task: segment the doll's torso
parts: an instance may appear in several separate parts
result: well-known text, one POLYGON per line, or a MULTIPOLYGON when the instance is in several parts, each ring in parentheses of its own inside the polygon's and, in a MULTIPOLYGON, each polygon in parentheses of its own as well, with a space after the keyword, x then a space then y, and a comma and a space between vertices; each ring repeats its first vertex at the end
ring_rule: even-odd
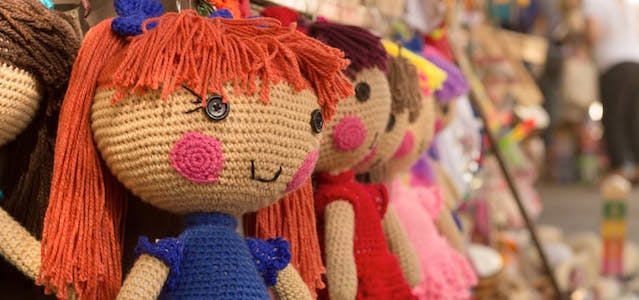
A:
MULTIPOLYGON (((354 211, 355 220, 353 252, 357 268, 358 284, 358 290, 357 299, 411 299, 410 288, 404 279, 398 260, 388 249, 382 226, 382 220, 388 204, 388 194, 385 186, 381 184, 362 184, 354 180, 354 171, 347 171, 337 175, 330 175, 326 173, 317 174, 317 187, 315 195, 315 205, 319 224, 323 224, 323 211, 329 203, 339 200, 347 201, 351 204, 354 211)), ((324 237, 322 226, 318 226, 319 236, 324 237)))
POLYGON ((434 222, 442 211, 443 203, 438 186, 426 186, 418 185, 409 187, 405 186, 397 179, 392 183, 390 199, 391 204, 396 211, 405 230, 418 256, 422 270, 422 280, 419 285, 414 288, 414 293, 420 299, 466 299, 470 297, 470 289, 477 281, 468 261, 449 245, 446 239, 439 234, 434 222))
POLYGON ((237 221, 233 216, 219 213, 193 214, 185 216, 185 229, 180 238, 184 244, 183 256, 180 264, 179 275, 176 286, 171 289, 165 289, 160 298, 165 299, 271 299, 262 278, 256 269, 252 255, 244 239, 239 236, 236 232, 237 221))

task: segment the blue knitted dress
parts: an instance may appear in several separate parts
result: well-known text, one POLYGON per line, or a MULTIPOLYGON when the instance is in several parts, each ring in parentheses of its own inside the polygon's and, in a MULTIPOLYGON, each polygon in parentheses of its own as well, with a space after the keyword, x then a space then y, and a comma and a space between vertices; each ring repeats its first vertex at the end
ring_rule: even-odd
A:
POLYGON ((254 255, 250 252, 246 241, 236 233, 237 220, 232 216, 220 213, 202 213, 187 215, 185 219, 185 230, 179 237, 184 246, 183 253, 174 287, 165 287, 160 297, 162 299, 234 299, 258 299, 271 300, 263 278, 259 273, 254 262, 254 255))

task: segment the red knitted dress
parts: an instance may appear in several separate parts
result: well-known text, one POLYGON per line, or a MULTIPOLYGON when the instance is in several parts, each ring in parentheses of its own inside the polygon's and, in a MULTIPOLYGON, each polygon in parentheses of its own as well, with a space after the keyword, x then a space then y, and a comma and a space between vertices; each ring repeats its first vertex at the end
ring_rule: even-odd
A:
MULTIPOLYGON (((411 289, 405 280, 397 259, 388 249, 382 226, 382 220, 388 204, 388 192, 385 186, 381 184, 362 184, 354 180, 354 171, 347 171, 338 175, 332 175, 325 173, 318 174, 316 178, 315 205, 319 225, 318 226, 319 236, 324 237, 324 208, 333 201, 342 200, 350 202, 353 207, 355 218, 354 254, 358 278, 358 288, 357 299, 415 299, 412 295, 411 289)), ((325 292, 320 298, 329 299, 325 292)), ((324 250, 322 237, 319 242, 324 250)))

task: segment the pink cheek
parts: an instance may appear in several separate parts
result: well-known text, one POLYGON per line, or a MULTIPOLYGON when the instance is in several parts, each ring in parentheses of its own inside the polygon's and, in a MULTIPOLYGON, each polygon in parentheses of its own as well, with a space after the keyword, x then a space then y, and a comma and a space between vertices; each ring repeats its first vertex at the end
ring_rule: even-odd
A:
POLYGON ((285 192, 287 193, 291 191, 295 190, 302 185, 307 178, 311 175, 313 171, 319 155, 317 149, 308 154, 302 165, 298 170, 291 180, 287 185, 285 192))
POLYGON ((414 136, 413 134, 410 130, 406 132, 404 136, 401 144, 393 156, 394 159, 402 158, 403 157, 410 153, 410 152, 413 148, 414 144, 414 136))
POLYGON ((216 138, 207 136, 198 132, 190 132, 184 134, 181 139, 175 142, 169 154, 172 167, 181 175, 188 180, 199 183, 214 183, 218 181, 220 172, 223 168, 224 160, 222 148, 222 143, 216 138))
POLYGON ((362 145, 366 137, 367 132, 365 126, 359 118, 355 116, 346 116, 333 128, 333 146, 337 149, 343 151, 350 151, 362 145))

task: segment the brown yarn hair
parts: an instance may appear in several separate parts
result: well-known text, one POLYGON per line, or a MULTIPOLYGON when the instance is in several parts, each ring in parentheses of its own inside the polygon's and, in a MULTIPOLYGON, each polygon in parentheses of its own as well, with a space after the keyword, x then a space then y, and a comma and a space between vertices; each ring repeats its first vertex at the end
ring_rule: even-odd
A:
POLYGON ((391 108, 392 113, 401 113, 407 109, 409 113, 409 121, 412 122, 418 118, 422 105, 422 96, 417 69, 405 58, 401 56, 393 57, 389 60, 387 76, 390 86, 392 99, 391 108))
POLYGON ((307 27, 307 34, 331 46, 342 50, 351 62, 345 72, 349 78, 354 79, 356 74, 364 69, 376 67, 385 72, 387 68, 388 55, 381 42, 380 38, 369 31, 361 27, 325 22, 314 22, 307 27))
POLYGON ((114 102, 129 94, 133 95, 150 90, 161 90, 164 98, 185 84, 204 98, 207 92, 223 92, 222 85, 231 81, 236 94, 258 94, 263 102, 268 103, 268 86, 283 81, 289 83, 295 90, 312 89, 316 94, 324 115, 328 120, 335 113, 337 101, 352 94, 352 86, 340 71, 349 64, 341 51, 327 46, 296 31, 294 27, 284 28, 274 19, 259 18, 239 20, 200 17, 195 11, 187 10, 180 13, 170 13, 145 21, 143 28, 150 22, 157 22, 157 27, 132 38, 126 39, 116 35, 111 29, 111 20, 106 20, 92 28, 86 35, 73 68, 69 85, 62 107, 56 145, 50 198, 44 224, 41 268, 38 282, 56 290, 58 298, 67 298, 70 285, 82 299, 114 299, 122 283, 121 252, 124 197, 121 186, 105 167, 95 146, 90 124, 90 113, 96 86, 115 88, 114 102), (256 83, 257 78, 261 83, 259 88, 256 83))
POLYGON ((43 100, 33 120, 17 138, 3 147, 0 159, 0 185, 6 197, 0 204, 34 236, 40 240, 45 211, 47 207, 53 166, 53 151, 59 111, 74 60, 81 42, 72 25, 73 21, 64 14, 49 10, 37 0, 1 0, 0 5, 0 62, 29 72, 41 83, 43 100))

